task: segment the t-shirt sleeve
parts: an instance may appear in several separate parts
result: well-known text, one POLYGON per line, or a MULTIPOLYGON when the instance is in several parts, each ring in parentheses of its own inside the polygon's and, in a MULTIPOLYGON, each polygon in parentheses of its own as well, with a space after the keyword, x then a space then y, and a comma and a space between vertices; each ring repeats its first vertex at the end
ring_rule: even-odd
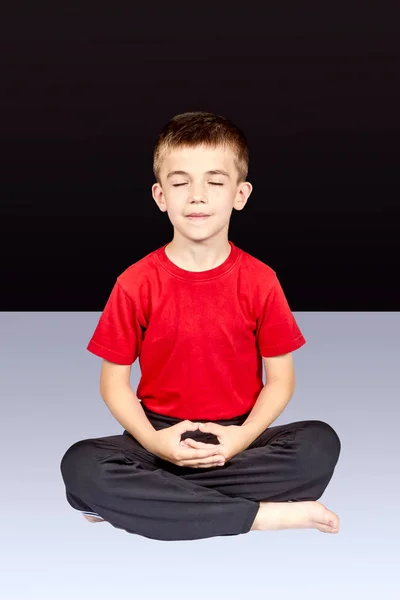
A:
POLYGON ((276 356, 294 351, 304 345, 306 341, 292 313, 278 278, 275 273, 273 280, 272 286, 263 305, 260 317, 257 321, 256 332, 257 345, 261 356, 265 357, 276 356))
POLYGON ((117 279, 90 341, 87 347, 87 350, 100 357, 112 362, 123 365, 131 365, 136 359, 139 354, 142 341, 142 330, 137 318, 137 313, 133 299, 129 296, 117 279))

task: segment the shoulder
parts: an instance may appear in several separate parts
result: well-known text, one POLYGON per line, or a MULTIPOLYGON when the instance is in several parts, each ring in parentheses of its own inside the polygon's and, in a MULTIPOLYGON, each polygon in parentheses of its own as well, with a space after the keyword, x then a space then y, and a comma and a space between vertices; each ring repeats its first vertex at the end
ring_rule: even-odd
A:
POLYGON ((241 260, 242 265, 249 269, 251 269, 256 272, 260 272, 261 274, 266 275, 272 277, 276 275, 276 273, 272 267, 263 261, 257 258, 251 254, 240 248, 241 260))
POLYGON ((138 292, 151 279, 157 268, 156 259, 156 252, 160 249, 156 249, 134 263, 130 264, 127 268, 118 275, 117 282, 129 296, 136 296, 138 292))
POLYGON ((240 267, 241 277, 247 279, 249 285, 265 293, 271 290, 278 282, 277 274, 271 266, 247 252, 240 249, 241 257, 240 267))

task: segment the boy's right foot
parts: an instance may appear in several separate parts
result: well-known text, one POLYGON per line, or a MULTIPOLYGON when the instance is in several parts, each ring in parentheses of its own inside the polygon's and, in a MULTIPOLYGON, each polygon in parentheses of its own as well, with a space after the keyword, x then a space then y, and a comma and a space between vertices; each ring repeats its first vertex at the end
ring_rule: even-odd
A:
POLYGON ((285 529, 314 528, 327 533, 339 533, 339 517, 318 501, 302 501, 300 502, 259 502, 260 507, 252 526, 251 530, 272 530, 285 529))

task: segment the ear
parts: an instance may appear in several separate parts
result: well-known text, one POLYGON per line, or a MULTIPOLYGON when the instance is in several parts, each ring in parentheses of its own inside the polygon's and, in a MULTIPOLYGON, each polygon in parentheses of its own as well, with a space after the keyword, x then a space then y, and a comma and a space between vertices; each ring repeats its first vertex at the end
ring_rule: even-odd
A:
POLYGON ((155 183, 152 187, 152 195, 157 205, 162 212, 165 212, 167 209, 165 201, 163 189, 159 183, 155 183))
POLYGON ((234 204, 234 208, 237 210, 242 210, 246 204, 247 200, 251 193, 253 188, 250 182, 244 182, 239 185, 239 187, 234 204))

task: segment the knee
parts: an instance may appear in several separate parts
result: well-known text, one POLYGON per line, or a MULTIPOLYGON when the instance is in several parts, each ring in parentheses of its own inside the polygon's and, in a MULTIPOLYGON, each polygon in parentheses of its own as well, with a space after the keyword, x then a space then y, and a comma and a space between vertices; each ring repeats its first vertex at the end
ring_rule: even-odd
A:
POLYGON ((341 443, 338 435, 334 429, 327 423, 323 421, 316 420, 312 421, 309 421, 305 430, 305 434, 307 438, 307 445, 309 450, 311 450, 312 455, 324 470, 333 470, 338 460, 341 449, 341 443))
POLYGON ((68 448, 61 459, 60 468, 63 479, 67 488, 75 487, 75 483, 77 482, 78 476, 88 475, 92 472, 93 462, 93 449, 94 449, 91 439, 78 441, 68 448))

